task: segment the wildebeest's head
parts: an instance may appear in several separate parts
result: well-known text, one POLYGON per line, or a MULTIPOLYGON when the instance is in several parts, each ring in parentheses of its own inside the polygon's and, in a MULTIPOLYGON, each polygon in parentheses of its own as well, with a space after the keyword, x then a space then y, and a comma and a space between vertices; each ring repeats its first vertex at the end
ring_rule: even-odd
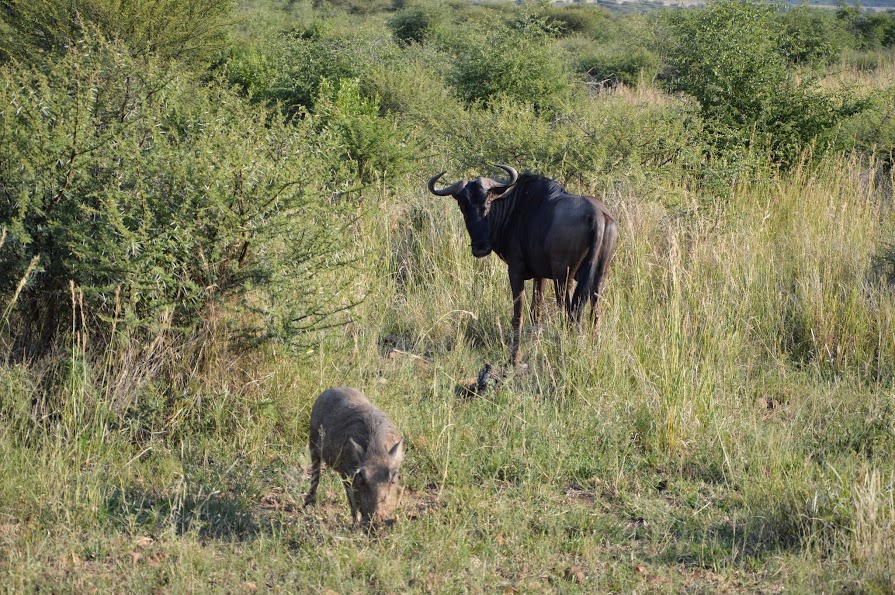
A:
POLYGON ((471 249, 474 256, 479 257, 487 256, 492 250, 489 234, 488 215, 490 208, 491 201, 516 183, 519 174, 512 167, 497 164, 510 176, 510 180, 500 181, 489 178, 481 177, 469 181, 461 180, 441 190, 435 189, 435 183, 444 175, 445 171, 431 178, 428 183, 428 189, 434 194, 440 196, 453 196, 459 204, 471 242, 471 249))
POLYGON ((369 447, 366 452, 352 439, 348 439, 348 446, 359 466, 351 479, 351 495, 360 513, 362 526, 369 527, 372 521, 382 521, 387 519, 394 509, 400 492, 399 479, 400 467, 404 457, 403 440, 397 442, 384 452, 374 452, 369 447))

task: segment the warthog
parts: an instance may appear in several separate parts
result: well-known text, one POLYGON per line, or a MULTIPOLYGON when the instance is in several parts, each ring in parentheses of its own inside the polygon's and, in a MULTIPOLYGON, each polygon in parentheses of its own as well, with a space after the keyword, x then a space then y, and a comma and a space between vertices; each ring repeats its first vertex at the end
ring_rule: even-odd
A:
POLYGON ((350 507, 352 522, 361 521, 362 526, 369 527, 371 522, 385 519, 393 511, 399 490, 399 471, 404 455, 404 442, 393 423, 358 390, 346 386, 327 389, 317 399, 312 407, 309 444, 312 461, 310 489, 305 500, 305 506, 315 504, 320 475, 321 460, 341 475, 350 507))

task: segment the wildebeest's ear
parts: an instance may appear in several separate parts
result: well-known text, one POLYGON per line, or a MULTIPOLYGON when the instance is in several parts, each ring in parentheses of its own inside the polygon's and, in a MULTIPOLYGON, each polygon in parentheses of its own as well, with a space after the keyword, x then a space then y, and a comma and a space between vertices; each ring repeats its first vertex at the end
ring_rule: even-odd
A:
POLYGON ((389 451, 389 455, 393 460, 398 461, 403 460, 404 454, 404 443, 403 438, 393 446, 389 451))
POLYGON ((363 459, 364 451, 357 443, 353 438, 349 438, 348 443, 348 449, 354 461, 359 463, 363 459))

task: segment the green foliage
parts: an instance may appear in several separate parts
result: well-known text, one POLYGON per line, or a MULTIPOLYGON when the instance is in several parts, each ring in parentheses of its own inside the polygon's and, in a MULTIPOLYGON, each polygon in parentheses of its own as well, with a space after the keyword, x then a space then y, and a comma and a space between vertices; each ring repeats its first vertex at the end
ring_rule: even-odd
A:
POLYGON ((382 110, 404 120, 412 121, 424 129, 429 127, 426 123, 434 119, 450 120, 453 114, 460 109, 458 100, 453 97, 445 79, 446 63, 448 57, 432 44, 413 44, 391 59, 384 60, 373 65, 363 82, 368 94, 374 94, 380 98, 380 105, 382 110))
POLYGON ((635 87, 642 79, 648 82, 655 78, 659 72, 660 62, 658 55, 643 46, 622 44, 614 46, 600 46, 583 55, 578 57, 576 70, 586 73, 589 79, 601 85, 612 85, 620 83, 635 87))
POLYGON ((895 46, 895 11, 879 12, 866 12, 861 10, 859 5, 853 6, 842 3, 836 13, 837 18, 842 24, 854 37, 856 47, 865 50, 874 50, 882 48, 895 46))
POLYGON ((362 96, 357 79, 340 79, 334 83, 324 78, 320 84, 318 97, 313 110, 314 116, 309 122, 318 129, 319 141, 332 147, 341 162, 352 166, 354 174, 349 180, 358 180, 364 185, 390 177, 399 176, 409 171, 414 147, 405 132, 393 121, 379 115, 379 103, 377 99, 368 99, 362 96))
POLYGON ((356 296, 330 301, 322 272, 339 264, 339 219, 332 206, 320 200, 317 185, 328 163, 312 150, 314 134, 254 107, 217 85, 197 86, 187 77, 165 71, 156 61, 131 58, 114 44, 95 40, 73 47, 45 74, 8 67, 2 69, 0 157, 0 226, 9 233, 0 255, 1 293, 9 296, 34 260, 40 265, 16 303, 21 330, 30 328, 29 345, 38 355, 71 320, 70 280, 84 289, 88 314, 103 319, 117 318, 120 308, 136 328, 150 328, 159 317, 167 317, 188 336, 203 324, 202 313, 213 303, 231 304, 247 312, 234 329, 246 338, 293 341, 356 296), (308 227, 307 221, 330 220, 330 225, 308 227))
POLYGON ((550 25, 542 18, 525 13, 508 23, 495 22, 491 25, 487 36, 481 34, 481 23, 467 24, 463 29, 453 29, 445 41, 455 56, 452 70, 449 77, 459 97, 470 104, 491 102, 501 96, 545 108, 556 102, 569 88, 569 75, 552 40, 550 25))
POLYGON ((268 38, 258 44, 235 50, 226 68, 230 82, 245 89, 258 99, 273 102, 279 102, 288 112, 295 113, 304 108, 311 108, 318 95, 322 79, 337 80, 341 78, 350 78, 359 76, 364 65, 358 57, 362 47, 351 40, 331 35, 314 36, 292 35, 286 34, 268 38))
POLYGON ((801 5, 779 14, 778 19, 782 28, 780 41, 782 52, 790 62, 797 64, 820 65, 831 63, 838 59, 843 51, 853 44, 853 40, 843 26, 841 20, 828 10, 801 5))
POLYGON ((863 155, 873 155, 881 162, 890 166, 895 163, 895 87, 875 93, 870 96, 868 108, 862 112, 845 121, 840 132, 842 138, 840 142, 843 146, 857 148, 863 155))
POLYGON ((199 63, 206 61, 222 48, 226 38, 226 21, 233 5, 233 0, 1 0, 0 5, 0 22, 5 30, 0 38, 0 61, 17 60, 31 63, 45 53, 60 55, 70 46, 96 31, 109 38, 120 40, 132 54, 154 53, 165 59, 180 59, 199 63))
POLYGON ((371 15, 392 10, 395 5, 395 0, 314 0, 314 7, 319 10, 330 11, 336 10, 355 15, 371 15))
MULTIPOLYGON (((685 171, 701 162, 699 138, 701 131, 700 118, 687 103, 657 101, 650 95, 638 101, 629 97, 608 95, 568 103, 550 114, 540 113, 532 106, 504 99, 494 102, 490 110, 469 110, 454 120, 445 123, 444 135, 449 139, 447 153, 462 170, 480 171, 492 163, 507 162, 520 170, 529 169, 548 172, 553 176, 589 187, 611 180, 645 192, 686 176, 685 171), (482 131, 486 131, 487 142, 482 141, 482 131)), ((440 169, 448 166, 448 162, 434 165, 440 169)))
POLYGON ((768 149, 774 162, 793 163, 812 143, 819 153, 827 146, 829 134, 841 120, 861 109, 861 104, 846 95, 837 96, 817 89, 813 78, 807 76, 798 81, 789 69, 780 30, 776 23, 774 7, 735 0, 721 0, 691 14, 675 15, 670 20, 675 38, 675 46, 668 59, 672 69, 667 81, 672 89, 690 94, 699 102, 711 136, 709 141, 722 152, 737 151, 752 145, 768 149))
POLYGON ((558 36, 584 35, 598 38, 602 36, 612 18, 611 14, 608 9, 592 5, 584 5, 558 6, 545 4, 536 9, 536 14, 545 19, 551 28, 558 36))
POLYGON ((397 42, 402 44, 419 43, 426 41, 432 36, 435 31, 447 18, 446 12, 442 6, 437 4, 421 4, 406 7, 389 20, 388 24, 397 42))

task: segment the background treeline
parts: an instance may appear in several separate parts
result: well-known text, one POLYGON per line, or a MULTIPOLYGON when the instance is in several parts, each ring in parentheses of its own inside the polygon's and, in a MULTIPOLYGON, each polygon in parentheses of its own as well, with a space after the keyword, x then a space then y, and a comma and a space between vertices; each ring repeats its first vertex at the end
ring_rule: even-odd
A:
POLYGON ((0 477, 0 571, 22 588, 153 584, 179 590, 258 584, 349 590, 624 590, 659 588, 820 588, 893 589, 895 512, 890 495, 895 428, 895 256, 891 200, 895 137, 895 11, 869 12, 848 4, 827 8, 719 0, 691 9, 615 12, 593 5, 404 0, 0 0, 0 477), (459 213, 424 189, 429 176, 446 169, 448 179, 493 174, 493 162, 542 173, 578 192, 602 196, 620 220, 621 237, 599 333, 579 336, 554 322, 546 338, 527 337, 530 373, 508 381, 487 399, 457 405, 452 386, 486 361, 504 361, 510 310, 505 274, 499 262, 473 263, 459 213), (409 437, 410 510, 436 511, 374 543, 340 534, 338 526, 295 522, 309 406, 318 390, 342 382, 366 389, 409 437), (258 513, 258 502, 276 503, 276 514, 258 513))
POLYGON ((361 295, 339 287, 340 299, 323 298, 316 273, 348 258, 336 244, 352 217, 349 205, 371 194, 402 190, 439 165, 463 173, 502 160, 592 188, 624 182, 643 192, 681 181, 701 198, 712 199, 737 176, 817 158, 828 151, 853 152, 888 166, 895 143, 891 89, 869 89, 821 77, 851 65, 867 72, 890 62, 895 39, 895 13, 868 13, 847 5, 835 10, 724 2, 701 9, 620 16, 598 7, 424 2, 250 2, 234 6, 221 1, 4 2, 0 56, 4 64, 2 161, 3 291, 9 296, 8 341, 17 360, 40 356, 70 324, 71 280, 84 292, 90 315, 132 329, 166 319, 183 339, 198 332, 211 304, 239 305, 241 335, 292 342, 361 295), (634 94, 605 93, 620 84, 640 91, 634 94))

